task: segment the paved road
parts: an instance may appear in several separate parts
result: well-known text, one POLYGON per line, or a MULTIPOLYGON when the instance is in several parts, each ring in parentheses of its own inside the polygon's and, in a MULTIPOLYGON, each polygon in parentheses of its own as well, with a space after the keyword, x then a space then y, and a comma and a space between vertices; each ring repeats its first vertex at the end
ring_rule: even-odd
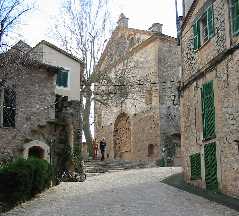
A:
POLYGON ((42 194, 37 198, 18 207, 3 216, 82 216, 239 216, 239 212, 233 210, 200 197, 179 190, 159 182, 164 178, 174 173, 181 172, 180 168, 152 168, 148 169, 132 170, 105 174, 89 178, 85 183, 63 183, 42 194))

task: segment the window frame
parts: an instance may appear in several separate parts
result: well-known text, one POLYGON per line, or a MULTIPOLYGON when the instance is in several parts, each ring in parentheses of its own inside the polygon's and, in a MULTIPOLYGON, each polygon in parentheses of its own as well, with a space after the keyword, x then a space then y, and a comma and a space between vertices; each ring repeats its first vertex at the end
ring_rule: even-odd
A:
POLYGON ((60 68, 56 76, 56 87, 59 89, 70 89, 70 70, 69 69, 61 68, 60 68), (58 73, 67 73, 67 84, 66 82, 67 86, 61 85, 63 84, 59 85, 58 84, 58 73))
POLYGON ((239 0, 229 0, 229 6, 230 12, 229 10, 230 17, 231 33, 234 37, 235 36, 239 35, 239 0), (234 16, 233 12, 234 14, 233 8, 234 8, 233 6, 235 2, 233 1, 237 1, 238 9, 238 16, 237 14, 234 18, 234 16), (234 27, 235 23, 234 20, 237 20, 238 29, 235 31, 234 32, 234 27))
POLYGON ((192 27, 193 29, 193 47, 194 51, 196 51, 198 50, 212 38, 213 38, 215 34, 214 17, 214 13, 213 4, 211 4, 205 9, 202 15, 195 20, 192 27), (206 25, 204 24, 203 26, 202 21, 205 17, 206 19, 206 24, 207 38, 204 37, 203 32, 203 27, 201 27, 206 25), (211 15, 210 13, 211 11, 211 15))

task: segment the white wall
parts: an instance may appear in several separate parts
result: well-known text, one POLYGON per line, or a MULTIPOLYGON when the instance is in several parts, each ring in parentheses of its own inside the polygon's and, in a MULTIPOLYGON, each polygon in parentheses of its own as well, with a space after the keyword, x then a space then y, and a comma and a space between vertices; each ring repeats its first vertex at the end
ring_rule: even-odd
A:
POLYGON ((75 60, 50 47, 44 44, 43 47, 43 63, 49 64, 55 66, 63 67, 64 69, 69 70, 68 81, 68 86, 67 88, 57 87, 56 85, 56 91, 55 89, 56 94, 58 94, 64 96, 68 96, 69 100, 79 100, 80 98, 80 76, 81 64, 75 60))

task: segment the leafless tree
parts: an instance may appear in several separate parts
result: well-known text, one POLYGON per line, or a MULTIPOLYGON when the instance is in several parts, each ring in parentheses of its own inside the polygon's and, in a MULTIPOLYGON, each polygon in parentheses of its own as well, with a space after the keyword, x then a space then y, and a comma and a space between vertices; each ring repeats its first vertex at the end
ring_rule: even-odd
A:
POLYGON ((132 77, 129 76, 131 71, 140 65, 135 61, 130 61, 130 56, 125 55, 128 48, 124 37, 116 41, 107 41, 105 38, 109 38, 112 26, 108 6, 108 0, 65 0, 62 15, 60 16, 64 16, 64 20, 60 20, 59 25, 55 26, 54 36, 65 50, 83 59, 85 65, 81 85, 81 90, 80 94, 81 98, 80 117, 80 124, 84 133, 90 155, 92 154, 92 142, 91 123, 90 119, 92 108, 92 102, 96 101, 106 106, 115 103, 122 103, 133 94, 129 94, 129 88, 139 89, 139 85, 132 84, 132 77), (105 65, 102 67, 101 60, 103 55, 105 55, 106 60, 104 60, 105 65), (107 42, 107 53, 102 53, 106 45, 107 42))
POLYGON ((31 10, 32 9, 28 6, 26 4, 25 0, 0 0, 0 48, 1 50, 5 44, 6 47, 6 38, 9 32, 11 32, 15 26, 20 20, 22 16, 31 10))

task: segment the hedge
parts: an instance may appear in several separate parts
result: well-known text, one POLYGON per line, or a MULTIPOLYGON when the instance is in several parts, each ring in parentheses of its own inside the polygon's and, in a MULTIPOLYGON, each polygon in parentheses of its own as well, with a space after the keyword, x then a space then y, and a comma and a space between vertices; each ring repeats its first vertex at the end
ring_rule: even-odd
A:
POLYGON ((28 200, 35 195, 40 192, 49 187, 51 182, 52 176, 52 169, 50 165, 49 165, 47 161, 35 158, 30 158, 26 160, 21 158, 20 158, 4 167, 0 169, 0 202, 6 203, 12 205, 28 200))

